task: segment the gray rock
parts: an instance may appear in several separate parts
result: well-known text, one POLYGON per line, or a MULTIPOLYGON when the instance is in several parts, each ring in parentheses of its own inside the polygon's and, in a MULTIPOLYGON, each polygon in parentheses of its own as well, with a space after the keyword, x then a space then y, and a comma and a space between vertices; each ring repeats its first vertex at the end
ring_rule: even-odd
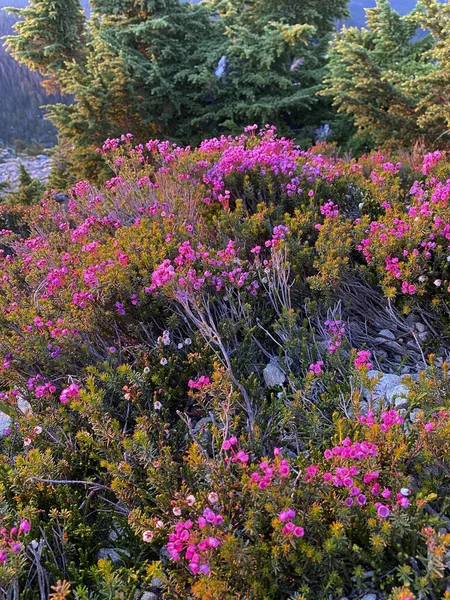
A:
POLYGON ((419 322, 418 321, 415 325, 416 330, 420 333, 424 333, 426 331, 426 327, 423 323, 419 322))
POLYGON ((421 409, 415 408, 417 409, 413 409, 410 413, 409 418, 412 424, 413 423, 417 420, 417 418, 419 413, 422 412, 421 409))
POLYGON ((10 426, 11 422, 12 421, 10 417, 4 413, 0 412, 0 436, 4 436, 4 431, 10 426))
POLYGON ((378 335, 384 337, 382 338, 387 338, 393 340, 397 339, 396 338, 395 334, 391 331, 387 329, 384 329, 379 331, 378 335))
POLYGON ((429 337, 430 334, 426 331, 422 332, 417 334, 418 341, 422 343, 426 342, 429 337))
MULTIPOLYGON (((11 426, 12 422, 12 418, 8 415, 0 411, 0 437, 4 436, 4 431, 11 426)), ((32 410, 31 406, 29 402, 20 397, 19 396, 17 405, 21 412, 25 414, 29 413, 32 414, 32 410)))
POLYGON ((161 600, 159 596, 153 592, 144 592, 140 600, 161 600))
POLYGON ((368 593, 363 596, 361 600, 377 600, 377 595, 373 593, 368 593))
POLYGON ((269 387, 273 387, 281 385, 285 382, 286 378, 284 373, 278 365, 277 361, 274 359, 264 368, 263 372, 264 380, 268 388, 269 387))
POLYGON ((376 370, 368 371, 368 378, 375 379, 379 378, 371 393, 365 387, 362 392, 364 397, 367 401, 371 400, 375 409, 376 408, 394 404, 396 408, 404 407, 408 401, 409 390, 402 381, 402 377, 394 374, 385 374, 376 370))
POLYGON ((379 331, 378 335, 375 339, 375 343, 382 344, 391 349, 397 351, 402 349, 399 343, 395 341, 396 337, 394 333, 388 329, 384 329, 379 331))
POLYGON ((97 560, 103 559, 107 559, 111 560, 114 565, 118 565, 123 564, 123 556, 129 557, 130 553, 124 549, 104 548, 100 548, 97 554, 97 560))
POLYGON ((164 582, 161 578, 156 577, 152 579, 151 584, 152 588, 157 588, 162 589, 164 582))

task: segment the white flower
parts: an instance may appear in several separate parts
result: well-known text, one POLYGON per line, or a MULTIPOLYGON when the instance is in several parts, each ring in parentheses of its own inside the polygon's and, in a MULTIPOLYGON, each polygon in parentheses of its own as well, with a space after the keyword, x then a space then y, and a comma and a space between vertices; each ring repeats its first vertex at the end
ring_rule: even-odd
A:
POLYGON ((181 514, 181 509, 178 507, 174 507, 172 511, 175 516, 180 516, 181 514))
POLYGON ((162 358, 160 361, 160 364, 164 366, 168 364, 168 362, 166 358, 162 358))
POLYGON ((160 520, 159 519, 156 523, 156 528, 161 529, 164 527, 164 522, 160 520))
POLYGON ((419 277, 419 282, 422 283, 426 281, 426 277, 422 275, 422 276, 419 277))
POLYGON ((184 344, 183 343, 179 343, 177 346, 178 349, 182 349, 184 346, 184 344))
POLYGON ((208 500, 212 505, 216 504, 219 500, 218 496, 215 492, 211 492, 208 496, 208 500))
POLYGON ((150 373, 150 369, 147 365, 143 370, 144 374, 148 374, 150 373))
POLYGON ((436 287, 440 287, 442 283, 442 280, 438 279, 437 278, 434 282, 434 284, 436 287))
POLYGON ((186 345, 190 345, 192 344, 192 340, 190 338, 186 338, 184 341, 185 346, 186 345))
POLYGON ((186 499, 186 503, 190 506, 192 506, 196 503, 196 499, 194 495, 189 495, 186 499))
POLYGON ((23 442, 24 446, 29 446, 32 442, 31 438, 27 437, 25 437, 23 442))
POLYGON ((146 532, 145 530, 142 537, 143 539, 143 541, 148 543, 152 541, 154 535, 152 531, 148 530, 146 532))
POLYGON ((34 434, 37 435, 41 434, 42 432, 42 427, 38 426, 34 427, 34 434))
POLYGON ((157 410, 161 410, 162 406, 161 402, 159 401, 155 401, 154 404, 154 409, 157 410))
POLYGON ((404 496, 409 496, 411 492, 412 491, 408 488, 401 488, 400 493, 404 496))

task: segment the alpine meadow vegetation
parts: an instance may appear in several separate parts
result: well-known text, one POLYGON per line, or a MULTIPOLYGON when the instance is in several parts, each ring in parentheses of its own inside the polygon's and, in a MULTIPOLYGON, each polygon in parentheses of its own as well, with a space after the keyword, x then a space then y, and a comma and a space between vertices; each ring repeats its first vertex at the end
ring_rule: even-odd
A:
POLYGON ((139 598, 146 593, 165 598, 234 599, 311 599, 359 597, 370 591, 390 600, 448 597, 447 585, 450 401, 448 357, 450 220, 450 166, 445 151, 384 156, 380 151, 351 160, 339 158, 333 145, 319 144, 306 152, 268 126, 248 126, 241 135, 206 139, 195 150, 155 139, 136 145, 131 134, 107 139, 97 151, 114 175, 101 187, 79 180, 63 206, 51 191, 22 215, 28 231, 2 230, 0 296, 1 410, 10 417, 1 442, 0 493, 3 519, 0 580, 5 598, 139 598), (379 392, 386 376, 402 381, 396 393, 379 392))
POLYGON ((5 45, 18 62, 39 73, 48 92, 65 101, 46 108, 59 133, 52 174, 46 186, 21 166, 18 189, 0 187, 0 598, 17 600, 450 600, 450 233, 449 65, 450 4, 433 0, 421 0, 411 13, 402 17, 384 0, 367 10, 367 27, 335 27, 347 14, 346 0, 213 0, 197 3, 168 0, 92 0, 88 16, 76 0, 31 0, 25 8, 8 9, 20 16, 5 45))

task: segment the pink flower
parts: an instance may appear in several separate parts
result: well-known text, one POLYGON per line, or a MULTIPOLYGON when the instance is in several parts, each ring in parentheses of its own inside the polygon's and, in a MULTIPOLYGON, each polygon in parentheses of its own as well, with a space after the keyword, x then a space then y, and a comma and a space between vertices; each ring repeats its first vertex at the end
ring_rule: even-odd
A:
POLYGON ((27 533, 29 532, 31 528, 30 523, 26 520, 24 520, 20 522, 19 529, 19 533, 27 533))
POLYGON ((73 383, 63 390, 60 395, 60 399, 61 403, 65 404, 70 400, 78 399, 80 391, 80 390, 77 384, 73 383))
POLYGON ((241 450, 237 453, 236 458, 236 459, 245 464, 246 463, 248 462, 249 458, 249 456, 242 450, 241 450))
POLYGON ((323 361, 318 361, 318 362, 310 364, 309 368, 309 372, 312 374, 317 375, 321 375, 322 373, 322 368, 324 365, 323 361))
POLYGON ((296 526, 293 532, 294 536, 299 538, 304 536, 304 528, 300 526, 296 526))
POLYGON ((364 368, 371 369, 373 368, 373 364, 369 362, 368 362, 370 358, 372 352, 363 350, 362 351, 358 351, 357 356, 354 361, 354 364, 356 368, 360 370, 364 368))
POLYGON ((293 534, 295 527, 294 523, 290 522, 289 522, 283 527, 282 532, 283 534, 288 535, 293 534))
POLYGON ((376 504, 377 508, 377 511, 378 515, 382 518, 386 518, 389 516, 390 512, 389 508, 382 504, 378 503, 376 504))
POLYGON ((285 459, 283 459, 280 463, 279 469, 279 473, 281 477, 284 477, 289 475, 290 471, 290 469, 288 461, 285 459))
POLYGON ((435 424, 433 422, 429 422, 424 425, 424 427, 425 431, 430 432, 434 430, 435 424))
POLYGON ((152 531, 148 530, 143 532, 142 538, 144 542, 149 543, 152 541, 154 535, 152 531))
POLYGON ((296 514, 295 510, 291 509, 286 510, 279 513, 278 517, 281 522, 285 522, 291 520, 295 518, 296 514))
POLYGON ((219 499, 219 498, 217 494, 218 493, 212 492, 208 494, 208 501, 213 505, 218 503, 219 499))

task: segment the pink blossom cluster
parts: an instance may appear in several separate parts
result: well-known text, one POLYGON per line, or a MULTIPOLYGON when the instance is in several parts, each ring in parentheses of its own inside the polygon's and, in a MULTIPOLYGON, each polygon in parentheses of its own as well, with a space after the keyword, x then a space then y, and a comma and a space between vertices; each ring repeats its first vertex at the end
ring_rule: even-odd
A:
MULTIPOLYGON (((344 491, 345 498, 343 500, 344 504, 349 508, 355 505, 364 506, 368 503, 370 499, 379 496, 383 497, 383 502, 375 502, 374 506, 377 510, 377 514, 382 518, 386 518, 391 513, 392 507, 396 505, 402 508, 407 508, 409 504, 408 496, 412 492, 407 488, 402 488, 396 495, 389 487, 383 487, 379 481, 381 475, 379 470, 371 467, 371 460, 378 455, 377 445, 367 441, 353 443, 349 438, 345 438, 341 444, 325 451, 324 455, 327 461, 332 461, 334 469, 323 473, 323 479, 325 483, 344 491)), ((388 428, 398 423, 397 416, 388 412, 384 416, 383 424, 388 428)), ((312 476, 306 476, 306 480, 311 480, 319 472, 315 467, 312 476)), ((374 415, 370 415, 369 423, 366 418, 363 422, 370 425, 374 415)))
POLYGON ((369 369, 369 370, 373 368, 373 364, 369 361, 371 356, 371 352, 366 350, 362 350, 357 352, 357 357, 354 359, 354 363, 355 367, 359 370, 364 369, 369 369))
POLYGON ((188 562, 188 566, 192 573, 196 575, 199 574, 208 575, 210 572, 209 562, 213 553, 220 545, 221 541, 216 535, 212 535, 218 526, 223 523, 223 519, 222 515, 216 513, 209 508, 204 509, 202 516, 198 517, 197 526, 192 520, 178 521, 169 536, 167 547, 171 560, 178 561, 183 558, 188 562), (206 536, 200 532, 206 530, 206 536))
MULTIPOLYGON (((237 446, 238 442, 237 437, 233 436, 228 439, 224 440, 222 447, 223 450, 231 452, 231 462, 235 463, 239 462, 244 465, 248 464, 249 459, 249 455, 245 451, 241 449, 234 448, 234 446, 237 446)), ((227 463, 230 458, 227 454, 226 460, 227 463)))
POLYGON ((9 531, 5 528, 0 529, 0 564, 4 565, 7 561, 9 552, 17 553, 22 549, 22 545, 19 540, 20 535, 28 533, 31 527, 27 520, 22 520, 19 525, 19 527, 14 526, 9 531))
POLYGON ((321 375, 323 371, 322 370, 324 366, 324 365, 323 361, 318 361, 315 363, 310 364, 309 368, 309 372, 315 375, 321 375))
POLYGON ((300 538, 304 536, 304 528, 300 526, 294 524, 293 520, 295 519, 296 515, 296 511, 293 509, 286 509, 278 514, 278 518, 281 523, 285 523, 282 529, 282 533, 289 536, 293 535, 295 537, 300 538))
MULTIPOLYGON (((392 409, 388 411, 383 411, 380 416, 380 429, 384 432, 386 432, 394 426, 397 425, 402 425, 404 421, 402 416, 396 409, 392 409)), ((377 424, 375 413, 371 410, 369 410, 366 415, 361 415, 359 418, 359 422, 368 426, 368 427, 372 427, 377 424)))
POLYGON ((291 470, 290 469, 289 460, 281 458, 281 448, 275 448, 274 451, 275 460, 273 461, 266 460, 260 461, 258 465, 260 471, 253 471, 250 476, 250 484, 257 484, 257 487, 262 490, 273 484, 278 483, 282 479, 289 476, 291 470))
POLYGON ((80 392, 79 386, 75 383, 71 383, 67 388, 63 389, 60 395, 60 399, 61 403, 65 404, 72 400, 78 399, 80 392))
POLYGON ((428 176, 432 168, 440 161, 443 156, 442 152, 438 150, 428 153, 423 157, 422 173, 428 176))
POLYGON ((320 207, 320 211, 322 215, 326 218, 331 218, 339 216, 339 207, 332 201, 330 200, 320 207))
POLYGON ((337 456, 343 459, 355 459, 360 461, 372 456, 377 456, 377 446, 369 441, 357 442, 352 443, 352 441, 348 437, 343 440, 342 445, 337 445, 330 449, 325 450, 324 455, 325 459, 330 460, 334 459, 337 456))
POLYGON ((325 333, 329 336, 328 345, 328 350, 330 354, 334 354, 342 344, 342 339, 345 334, 345 329, 346 327, 344 322, 340 320, 326 320, 324 324, 325 326, 325 333))
POLYGON ((210 385, 210 381, 209 377, 204 376, 200 376, 196 381, 191 379, 190 379, 187 386, 193 389, 202 389, 202 388, 210 385))
POLYGON ((280 244, 281 240, 285 239, 287 234, 290 230, 289 231, 289 227, 283 225, 279 225, 274 227, 271 239, 266 241, 265 244, 266 247, 276 247, 280 244))

